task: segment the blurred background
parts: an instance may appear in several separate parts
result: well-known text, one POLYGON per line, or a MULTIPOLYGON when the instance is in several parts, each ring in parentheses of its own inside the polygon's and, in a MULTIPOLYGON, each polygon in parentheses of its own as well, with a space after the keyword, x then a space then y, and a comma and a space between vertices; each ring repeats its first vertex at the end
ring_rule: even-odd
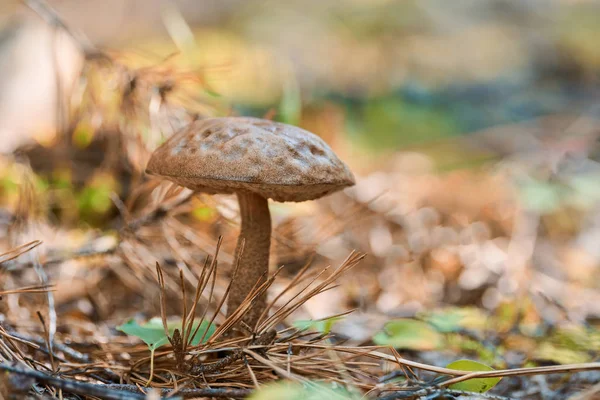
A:
MULTIPOLYGON (((592 0, 297 0, 220 0, 188 1, 127 0, 56 0, 45 3, 4 0, 0 6, 0 150, 3 154, 0 188, 8 233, 16 216, 38 217, 37 235, 23 228, 19 237, 42 238, 48 254, 76 248, 112 229, 122 214, 110 195, 116 193, 133 215, 142 200, 136 189, 146 178, 142 175, 148 155, 164 139, 193 119, 216 115, 253 115, 299 125, 322 136, 357 174, 357 186, 313 204, 273 204, 275 229, 273 265, 289 265, 290 277, 316 251, 316 263, 339 263, 353 248, 369 254, 353 278, 346 280, 339 291, 326 293, 307 306, 308 317, 320 318, 354 306, 365 312, 339 323, 351 338, 368 338, 390 316, 407 316, 435 305, 474 305, 494 311, 505 301, 526 296, 536 311, 530 317, 535 321, 583 321, 600 317, 600 169, 598 147, 600 108, 600 2, 592 0), (24 181, 36 195, 24 206, 24 181)), ((213 246, 218 234, 225 234, 225 250, 232 248, 236 232, 233 199, 196 200, 185 222, 206 233, 202 240, 213 246)), ((151 268, 155 255, 145 253, 139 258, 151 268)))
MULTIPOLYGON (((130 52, 129 63, 157 63, 171 56, 178 67, 201 71, 208 87, 219 96, 219 102, 243 114, 262 115, 274 107, 278 112, 276 118, 311 127, 332 140, 339 134, 365 151, 391 152, 434 142, 439 143, 496 126, 519 123, 558 113, 566 116, 556 130, 563 131, 572 123, 568 118, 597 116, 595 105, 600 54, 597 44, 599 4, 595 1, 556 0, 416 1, 373 0, 331 1, 203 1, 200 5, 193 1, 61 1, 49 1, 66 24, 99 48, 130 52)), ((81 72, 81 59, 67 38, 52 38, 51 27, 18 2, 4 0, 0 10, 2 29, 2 96, 3 146, 8 147, 53 125, 53 79, 59 74, 67 91, 81 72), (53 72, 53 58, 60 72, 53 72), (50 51, 55 39, 56 50, 50 51)), ((494 152, 508 152, 533 143, 510 137, 506 143, 484 143, 494 152)))

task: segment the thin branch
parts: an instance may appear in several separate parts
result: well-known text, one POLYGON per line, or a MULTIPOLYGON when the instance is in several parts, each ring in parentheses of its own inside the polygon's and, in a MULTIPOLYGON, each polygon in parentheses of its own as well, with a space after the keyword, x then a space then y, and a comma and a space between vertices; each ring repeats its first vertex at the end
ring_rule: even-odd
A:
POLYGON ((142 394, 137 394, 127 388, 119 390, 118 386, 132 386, 130 385, 101 385, 60 378, 37 371, 31 370, 25 370, 2 363, 0 366, 0 370, 32 378, 42 383, 70 393, 82 395, 93 396, 106 400, 143 400, 147 397, 142 394))
POLYGON ((52 343, 52 339, 44 318, 40 311, 37 311, 37 315, 42 325, 44 331, 45 337, 45 343, 49 351, 48 353, 50 359, 50 363, 52 367, 52 371, 55 372, 57 371, 55 358, 52 350, 53 348, 52 343))
MULTIPOLYGON (((248 396, 253 392, 249 389, 229 388, 201 388, 197 389, 187 388, 189 389, 184 388, 176 391, 169 389, 153 389, 158 390, 162 397, 163 396, 176 395, 168 399, 177 399, 177 396, 185 398, 244 398, 248 396)), ((130 393, 138 393, 141 391, 139 387, 135 385, 121 385, 115 384, 113 385, 105 385, 106 387, 123 391, 126 391, 130 393)), ((141 399, 147 399, 144 395, 141 399)))
POLYGON ((43 243, 39 240, 34 240, 34 241, 18 246, 0 255, 0 265, 7 262, 13 260, 21 255, 30 251, 43 243))
MULTIPOLYGON (((218 371, 224 368, 224 367, 242 359, 244 354, 244 347, 236 349, 230 354, 213 363, 200 363, 196 360, 191 370, 191 374, 196 375, 218 371)), ((265 346, 271 344, 274 340, 277 333, 273 330, 262 334, 249 343, 250 346, 265 346)))

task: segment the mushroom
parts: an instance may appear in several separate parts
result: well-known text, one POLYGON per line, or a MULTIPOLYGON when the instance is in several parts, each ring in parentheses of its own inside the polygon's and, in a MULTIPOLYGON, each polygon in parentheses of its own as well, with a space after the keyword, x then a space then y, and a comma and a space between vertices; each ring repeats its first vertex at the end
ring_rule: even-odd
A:
MULTIPOLYGON (((235 252, 235 259, 240 261, 239 271, 232 284, 228 300, 227 312, 230 316, 242 303, 255 286, 265 281, 268 273, 271 232, 271 220, 268 204, 268 199, 280 202, 300 202, 319 198, 355 184, 353 174, 324 141, 314 134, 294 126, 251 117, 225 117, 198 120, 171 137, 153 153, 146 169, 147 173, 160 176, 195 191, 212 194, 237 194, 241 217, 241 229, 235 252)), ((266 307, 266 293, 259 297, 242 319, 253 330, 266 307)))

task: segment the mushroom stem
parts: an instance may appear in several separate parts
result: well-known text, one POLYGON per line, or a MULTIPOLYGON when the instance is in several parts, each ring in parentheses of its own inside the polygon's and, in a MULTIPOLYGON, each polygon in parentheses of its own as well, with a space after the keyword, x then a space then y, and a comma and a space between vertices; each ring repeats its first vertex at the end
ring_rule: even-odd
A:
MULTIPOLYGON (((235 252, 235 260, 238 260, 242 242, 245 240, 237 274, 232 283, 229 295, 227 308, 229 316, 238 308, 257 283, 262 283, 266 281, 268 274, 269 258, 271 235, 271 220, 267 199, 251 192, 238 192, 237 196, 239 203, 241 218, 241 229, 235 252)), ((266 293, 255 300, 254 304, 243 318, 244 322, 253 329, 257 323, 266 306, 266 293)))

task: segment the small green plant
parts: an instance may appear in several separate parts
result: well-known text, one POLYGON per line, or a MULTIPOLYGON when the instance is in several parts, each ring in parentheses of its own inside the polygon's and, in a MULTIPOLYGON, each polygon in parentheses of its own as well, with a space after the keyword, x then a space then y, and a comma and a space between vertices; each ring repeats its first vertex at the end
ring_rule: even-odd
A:
MULTIPOLYGON (((164 345, 170 343, 166 335, 161 318, 155 317, 140 326, 135 320, 131 319, 122 325, 118 326, 117 329, 131 336, 136 336, 147 344, 150 350, 153 351, 164 345)), ((216 330, 215 326, 207 321, 195 321, 192 331, 198 330, 190 341, 190 345, 194 346, 207 341, 216 330)), ((176 329, 182 331, 180 319, 175 321, 171 321, 167 324, 169 333, 171 337, 176 329)))
MULTIPOLYGON (((166 335, 162 320, 161 318, 155 317, 144 324, 140 325, 133 319, 131 319, 116 328, 116 329, 129 335, 137 337, 146 343, 151 353, 151 369, 149 383, 153 375, 153 363, 155 350, 169 343, 169 339, 166 335)), ((189 344, 193 346, 206 342, 215 332, 216 327, 208 321, 195 321, 192 327, 191 331, 193 335, 190 340, 189 344)), ((183 333, 181 320, 174 320, 167 323, 167 328, 170 336, 172 337, 176 329, 183 333)))

